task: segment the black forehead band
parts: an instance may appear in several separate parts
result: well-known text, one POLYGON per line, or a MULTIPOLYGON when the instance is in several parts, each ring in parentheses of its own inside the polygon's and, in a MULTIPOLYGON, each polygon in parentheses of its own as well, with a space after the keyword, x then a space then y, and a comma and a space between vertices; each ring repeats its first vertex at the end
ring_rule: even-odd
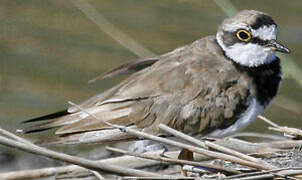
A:
POLYGON ((265 26, 276 25, 276 24, 270 16, 263 14, 258 16, 253 24, 251 24, 251 28, 255 30, 259 29, 261 26, 265 26))

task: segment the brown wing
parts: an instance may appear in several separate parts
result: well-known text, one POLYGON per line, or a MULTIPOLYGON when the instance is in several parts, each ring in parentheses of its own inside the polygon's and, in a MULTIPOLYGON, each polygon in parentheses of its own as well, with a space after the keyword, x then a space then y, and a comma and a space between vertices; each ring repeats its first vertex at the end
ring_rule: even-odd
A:
MULTIPOLYGON (((99 95, 92 98, 80 105, 87 111, 101 119, 113 123, 127 126, 134 125, 152 133, 158 133, 157 124, 163 123, 182 131, 193 133, 204 132, 205 129, 212 129, 216 127, 227 126, 234 121, 233 114, 237 111, 242 111, 242 107, 246 105, 246 101, 248 94, 249 85, 243 77, 239 76, 231 62, 225 59, 213 38, 207 38, 198 41, 189 46, 179 48, 172 52, 159 57, 159 60, 151 66, 147 68, 135 73, 127 79, 118 85, 99 95), (222 119, 228 119, 227 124, 222 124, 222 119), (212 54, 208 53, 218 51, 212 54)), ((66 134, 111 128, 90 116, 73 108, 68 110, 71 114, 51 121, 42 127, 51 127, 62 126, 57 132, 57 134, 66 134)))
MULTIPOLYGON (((96 96, 85 102, 80 106, 90 113, 95 115, 103 120, 107 120, 112 123, 129 126, 129 125, 136 124, 137 121, 146 117, 148 113, 145 108, 150 105, 156 97, 168 95, 184 88, 189 79, 183 76, 186 64, 180 57, 176 64, 175 58, 169 55, 166 55, 159 58, 159 60, 151 66, 134 74, 118 85, 100 95, 96 96), (165 78, 169 83, 170 81, 171 87, 168 91, 162 88, 170 88, 163 84, 165 78), (180 66, 177 64, 183 64, 180 66), (170 77, 166 76, 170 74, 170 77)), ((74 108, 67 111, 73 112, 73 114, 59 119, 50 124, 58 126, 56 125, 64 124, 64 126, 57 131, 58 134, 75 133, 79 132, 111 128, 101 122, 74 108), (73 124, 70 119, 71 115, 73 124)), ((178 56, 182 56, 182 54, 178 54, 178 56)))
POLYGON ((152 65, 153 64, 158 61, 158 58, 148 58, 150 59, 145 59, 131 62, 123 64, 113 69, 106 73, 96 77, 96 78, 90 80, 88 83, 91 83, 99 79, 111 78, 117 76, 122 75, 129 74, 140 71, 141 70, 152 65))

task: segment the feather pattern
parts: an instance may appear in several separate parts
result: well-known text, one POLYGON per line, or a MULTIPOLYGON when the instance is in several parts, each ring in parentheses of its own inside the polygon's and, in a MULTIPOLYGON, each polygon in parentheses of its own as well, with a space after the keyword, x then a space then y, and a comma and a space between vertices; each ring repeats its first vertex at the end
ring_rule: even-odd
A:
POLYGON ((250 98, 255 95, 255 88, 252 83, 253 79, 247 73, 239 71, 236 67, 233 62, 226 58, 216 41, 214 36, 210 36, 196 41, 190 45, 179 48, 171 52, 158 57, 157 61, 151 65, 134 73, 124 81, 108 90, 98 95, 91 98, 79 105, 86 111, 98 117, 98 120, 92 117, 74 107, 69 108, 67 114, 40 125, 33 125, 28 132, 32 132, 38 129, 42 130, 47 128, 60 127, 56 132, 60 137, 60 142, 64 142, 64 140, 71 136, 84 134, 88 132, 93 132, 97 130, 115 130, 106 125, 103 121, 125 126, 134 126, 146 132, 154 134, 163 133, 158 130, 158 125, 162 123, 181 131, 190 134, 207 134, 216 129, 224 129, 235 123, 238 118, 246 109, 250 98))
POLYGON ((116 68, 113 69, 106 73, 96 77, 90 80, 88 83, 91 83, 99 79, 103 79, 110 78, 121 75, 129 74, 140 71, 141 70, 153 64, 157 61, 158 61, 158 58, 148 58, 150 59, 145 59, 131 62, 124 64, 121 65, 116 68))

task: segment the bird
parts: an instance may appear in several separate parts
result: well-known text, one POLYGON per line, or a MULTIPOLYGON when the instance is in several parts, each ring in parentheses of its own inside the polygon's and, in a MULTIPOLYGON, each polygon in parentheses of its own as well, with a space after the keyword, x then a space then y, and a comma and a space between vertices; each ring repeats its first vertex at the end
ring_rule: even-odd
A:
POLYGON ((278 27, 272 17, 266 13, 254 10, 243 10, 225 19, 218 27, 216 35, 211 35, 200 39, 165 54, 124 64, 102 75, 101 78, 110 78, 126 74, 130 75, 118 84, 101 93, 94 96, 78 105, 78 107, 72 106, 65 110, 25 121, 23 122, 32 124, 17 131, 27 133, 37 132, 57 128, 55 132, 57 139, 56 141, 61 143, 76 142, 87 132, 104 132, 104 142, 114 140, 126 140, 132 137, 105 123, 104 121, 121 126, 135 128, 143 132, 158 135, 164 134, 157 126, 161 123, 182 132, 193 136, 197 135, 213 137, 225 137, 243 129, 255 120, 271 103, 277 94, 282 80, 282 72, 279 58, 277 57, 276 52, 289 54, 290 50, 277 40, 278 27), (114 138, 105 137, 108 132, 114 133, 114 138))

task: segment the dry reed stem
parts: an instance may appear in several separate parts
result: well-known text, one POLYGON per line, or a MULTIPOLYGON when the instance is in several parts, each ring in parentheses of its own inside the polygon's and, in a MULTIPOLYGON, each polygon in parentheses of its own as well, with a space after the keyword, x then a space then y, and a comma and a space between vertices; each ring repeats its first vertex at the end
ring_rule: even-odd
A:
POLYGON ((94 174, 95 177, 99 180, 105 180, 105 179, 99 172, 90 170, 91 173, 94 174))
POLYGON ((271 134, 264 133, 252 132, 239 132, 241 133, 237 133, 233 135, 227 136, 230 138, 247 137, 253 137, 263 139, 280 140, 286 140, 288 139, 283 136, 271 134))
POLYGON ((220 159, 240 164, 246 166, 258 169, 265 170, 272 169, 272 166, 261 165, 257 163, 251 162, 232 156, 221 153, 211 151, 200 148, 186 144, 159 137, 149 134, 137 131, 137 130, 130 129, 126 128, 125 131, 126 132, 132 135, 143 138, 147 139, 166 144, 170 145, 189 150, 190 151, 200 154, 214 158, 220 159))
MULTIPOLYGON (((0 173, 0 177, 4 179, 12 180, 12 179, 16 180, 17 179, 32 179, 52 176, 56 175, 57 176, 74 172, 88 172, 89 170, 85 168, 75 165, 68 165, 70 166, 60 167, 55 167, 38 169, 30 170, 16 171, 4 173, 0 173)), ((149 160, 133 157, 135 156, 119 156, 121 157, 107 158, 109 159, 99 160, 95 162, 101 162, 107 164, 113 164, 119 165, 125 167, 134 168, 138 168, 147 167, 155 165, 160 163, 157 161, 149 160)), ((160 155, 163 151, 156 151, 152 152, 144 153, 151 156, 156 156, 160 155)), ((172 157, 177 158, 179 151, 173 151, 165 153, 172 157)))
MULTIPOLYGON (((219 156, 215 156, 218 154, 210 154, 214 152, 205 150, 192 146, 162 138, 151 135, 137 131, 137 130, 130 129, 119 126, 116 126, 122 130, 138 137, 142 137, 146 138, 160 142, 165 143, 179 147, 188 149, 198 153, 204 154, 210 156, 214 158, 219 158, 219 156)), ((14 139, 18 139, 18 141, 24 142, 26 143, 15 142, 12 140, 2 137, 0 137, 0 141, 5 144, 9 146, 16 147, 20 148, 24 150, 28 150, 26 147, 30 145, 32 146, 32 143, 8 132, 4 130, 0 130, 1 133, 14 139), (15 143, 10 143, 13 142, 15 143)), ((226 155, 222 156, 222 159, 227 160, 225 159, 231 160, 228 158, 232 157, 230 159, 235 158, 231 156, 226 155)), ((245 165, 245 161, 240 161, 242 159, 239 159, 239 165, 240 164, 245 165)), ((31 148, 38 149, 44 149, 35 145, 31 148)), ((91 165, 93 166, 93 164, 87 164, 83 165, 84 167, 88 167, 88 169, 91 165)), ((90 160, 83 159, 85 160, 81 163, 89 161, 90 160)), ((256 167, 264 169, 263 166, 259 167, 260 166, 256 166, 256 167)), ((38 152, 34 151, 34 153, 41 154, 41 152, 38 152)), ((48 154, 47 157, 49 157, 54 158, 48 154)), ((144 172, 144 176, 145 175, 149 174, 144 172)), ((76 159, 78 160, 82 160, 81 157, 80 159, 76 159)), ((254 165, 253 163, 251 167, 255 166, 254 165)), ((250 166, 252 164, 250 164, 246 166, 250 166)), ((56 157, 60 160, 61 158, 56 157)), ((69 158, 73 156, 68 156, 69 158)), ((44 154, 42 153, 42 155, 46 155, 44 154)), ((94 163, 96 162, 91 161, 94 163)), ((155 174, 150 173, 153 175, 155 174)), ((293 142, 296 143, 296 142, 297 141, 293 142)), ((69 162, 68 159, 67 162, 69 162)), ((92 168, 89 169, 93 169, 93 167, 92 168)), ((277 174, 277 175, 281 176, 278 174, 277 174)))
POLYGON ((241 159, 251 161, 257 163, 265 164, 269 166, 270 165, 266 163, 257 159, 239 152, 232 149, 230 149, 214 143, 212 143, 208 141, 203 142, 197 139, 185 134, 167 126, 163 124, 160 124, 159 127, 160 129, 165 131, 177 137, 181 138, 197 145, 199 145, 203 147, 210 147, 221 152, 241 158, 241 159))
POLYGON ((257 116, 261 119, 272 126, 274 127, 269 127, 269 130, 272 130, 285 133, 290 135, 298 137, 298 136, 302 137, 302 130, 297 128, 293 128, 284 126, 280 126, 267 118, 266 118, 262 116, 257 116))
POLYGON ((225 179, 237 179, 248 178, 255 179, 268 178, 266 177, 273 178, 274 176, 278 176, 293 180, 298 180, 294 177, 288 177, 291 175, 293 176, 301 174, 302 172, 301 168, 279 168, 277 169, 265 171, 255 172, 239 174, 240 175, 235 175, 226 177, 225 179))
MULTIPOLYGON (((4 130, 1 130, 0 132, 5 135, 19 142, 16 142, 8 138, 0 137, 0 143, 12 147, 16 147, 26 151, 37 154, 46 156, 52 158, 61 160, 72 163, 77 164, 90 169, 97 170, 102 170, 120 174, 127 174, 132 173, 136 176, 156 176, 159 174, 144 172, 138 170, 123 168, 118 167, 106 164, 106 167, 102 167, 103 165, 97 164, 97 162, 92 161, 84 159, 85 158, 80 158, 51 151, 32 144, 32 143, 15 135, 4 130), (110 170, 106 169, 109 168, 110 170)), ((159 142, 168 144, 182 148, 214 158, 218 158, 254 168, 263 169, 271 169, 271 167, 268 167, 244 160, 231 156, 220 153, 213 152, 192 146, 174 141, 155 136, 137 131, 138 130, 130 129, 122 126, 118 126, 107 122, 106 123, 111 126, 119 129, 137 137, 141 137, 159 142)), ((81 111, 86 112, 78 106, 74 104, 77 108, 78 107, 81 111)), ((192 138, 182 138, 187 140, 192 141, 192 138)), ((180 131, 177 135, 181 135, 180 131)), ((89 115, 92 114, 85 112, 89 115)), ((98 118, 92 115, 96 119, 98 118)), ((197 138, 196 140, 194 137, 196 143, 197 138)))
POLYGON ((69 105, 70 104, 77 108, 81 111, 101 122, 103 122, 109 126, 120 129, 122 131, 130 134, 134 136, 151 140, 158 142, 163 143, 181 148, 186 149, 193 152, 204 155, 209 157, 216 158, 236 163, 253 168, 259 169, 262 170, 269 170, 274 168, 273 166, 269 165, 260 164, 248 161, 229 155, 221 153, 211 151, 200 148, 186 144, 164 138, 158 137, 153 135, 138 131, 138 130, 128 128, 123 126, 117 125, 104 121, 100 119, 94 115, 88 112, 84 109, 74 103, 69 101, 69 105))
POLYGON ((176 137, 178 137, 192 143, 204 148, 206 148, 206 147, 205 143, 200 140, 197 139, 191 136, 185 134, 181 132, 167 126, 163 124, 159 124, 159 129, 160 129, 167 132, 176 137))
POLYGON ((296 128, 292 128, 284 126, 285 127, 270 127, 267 129, 280 132, 285 133, 291 135, 295 137, 302 137, 302 130, 296 128))
MULTIPOLYGON (((131 176, 124 176, 126 177, 122 177, 121 180, 131 179, 135 180, 139 179, 140 180, 163 180, 159 177, 147 177, 131 176)), ((180 178, 171 178, 168 180, 175 180, 173 179, 177 180, 175 179, 179 180, 181 179, 182 180, 196 180, 196 178, 194 177, 181 177, 183 178, 178 179, 180 178)))
POLYGON ((164 162, 172 163, 175 164, 188 165, 195 166, 199 166, 212 169, 218 170, 234 174, 240 174, 241 172, 236 170, 230 169, 232 168, 227 168, 220 166, 207 163, 206 163, 191 161, 176 159, 169 158, 156 156, 152 156, 144 154, 140 154, 123 150, 121 149, 110 147, 106 147, 106 149, 112 151, 128 155, 131 155, 137 157, 153 160, 164 162))
POLYGON ((14 134, 6 130, 1 127, 0 128, 0 134, 1 134, 12 139, 17 141, 23 143, 30 145, 32 145, 37 146, 35 145, 31 142, 14 134))
POLYGON ((257 163, 258 163, 270 166, 270 165, 265 162, 251 156, 247 155, 244 154, 239 152, 222 146, 208 141, 205 142, 206 146, 207 146, 218 151, 231 155, 238 157, 242 159, 257 163))
MULTIPOLYGON (((145 176, 161 176, 160 174, 152 173, 134 169, 116 166, 117 165, 111 165, 103 163, 93 161, 78 157, 69 155, 62 153, 57 152, 40 147, 26 144, 14 141, 10 139, 3 137, 0 136, 0 144, 6 145, 6 146, 14 148, 17 148, 24 151, 39 155, 45 156, 54 159, 63 161, 81 166, 92 170, 109 172, 111 173, 124 175, 145 176)), ((166 177, 164 176, 162 175, 162 177, 166 177)))
POLYGON ((62 174, 65 174, 73 172, 79 170, 88 171, 88 170, 79 166, 73 165, 69 165, 71 166, 61 167, 55 167, 39 169, 28 170, 20 171, 15 171, 3 173, 0 173, 0 177, 6 180, 14 180, 31 179, 42 178, 54 176, 58 176, 62 174))
MULTIPOLYGON (((261 168, 267 168, 271 169, 275 168, 275 167, 267 163, 252 157, 241 153, 231 149, 221 146, 220 145, 208 142, 203 143, 199 143, 196 141, 201 141, 192 137, 181 132, 175 130, 163 124, 160 124, 159 127, 160 129, 165 131, 175 136, 179 137, 188 141, 195 144, 205 146, 205 145, 213 148, 222 152, 233 156, 233 158, 235 158, 234 155, 235 156, 242 159, 240 160, 247 161, 245 160, 250 161, 259 165, 264 166, 261 168)), ((221 154, 216 154, 219 155, 223 155, 221 154)), ((235 161, 230 161, 233 162, 235 161)))
POLYGON ((267 118, 263 116, 260 115, 257 117, 270 125, 274 127, 280 127, 280 126, 267 118))

